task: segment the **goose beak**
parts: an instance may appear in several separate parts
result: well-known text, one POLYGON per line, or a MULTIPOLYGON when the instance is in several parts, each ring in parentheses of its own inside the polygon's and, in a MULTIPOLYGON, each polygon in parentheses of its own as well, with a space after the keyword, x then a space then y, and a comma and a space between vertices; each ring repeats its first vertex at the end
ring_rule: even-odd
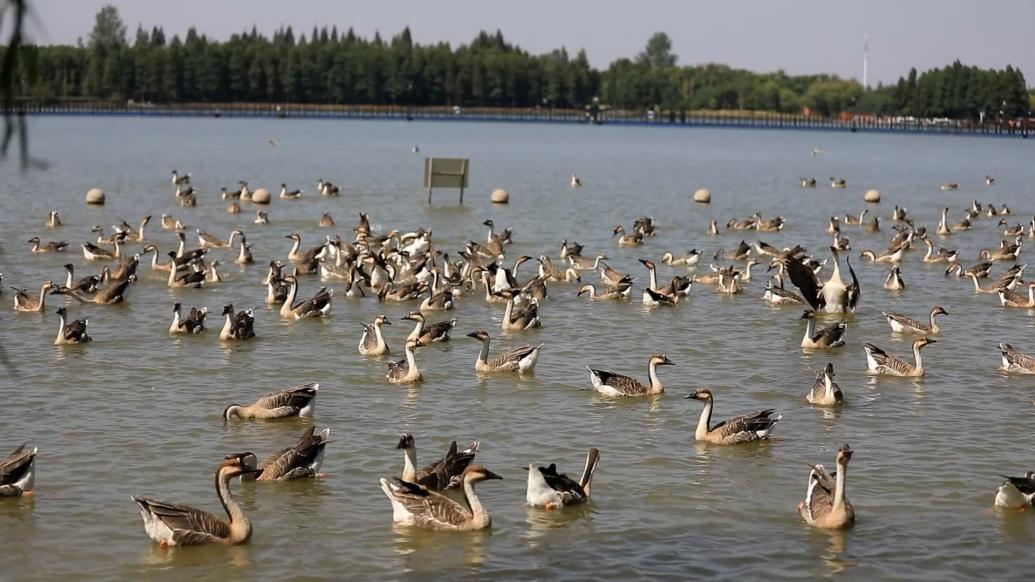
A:
POLYGON ((401 437, 396 446, 396 450, 403 450, 407 448, 407 439, 405 435, 401 437))
POLYGON ((662 364, 665 365, 675 365, 667 356, 663 356, 663 360, 662 364))
POLYGON ((478 339, 478 335, 477 332, 474 332, 466 334, 467 337, 472 337, 470 338, 478 339))
POLYGON ((484 470, 485 479, 490 480, 503 480, 503 477, 490 471, 486 470, 484 470))

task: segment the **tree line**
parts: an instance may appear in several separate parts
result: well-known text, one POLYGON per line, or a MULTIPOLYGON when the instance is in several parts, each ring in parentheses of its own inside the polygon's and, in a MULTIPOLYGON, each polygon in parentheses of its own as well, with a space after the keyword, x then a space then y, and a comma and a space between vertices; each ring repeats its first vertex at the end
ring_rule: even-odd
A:
POLYGON ((580 108, 595 102, 622 109, 750 110, 799 113, 806 107, 824 116, 847 112, 970 119, 1001 114, 1011 117, 1025 115, 1031 107, 1024 77, 1019 69, 987 70, 955 64, 917 74, 915 69, 897 83, 866 90, 858 82, 831 75, 789 75, 783 72, 757 73, 717 64, 678 66, 667 34, 655 33, 639 56, 615 60, 605 71, 592 68, 583 49, 573 56, 563 48, 535 56, 506 41, 501 32, 481 32, 472 42, 455 47, 443 42, 423 45, 414 42, 408 27, 387 41, 378 34, 368 40, 347 29, 314 27, 309 35, 284 28, 267 37, 252 29, 220 43, 190 29, 182 39, 176 34, 169 40, 161 27, 138 27, 131 43, 115 7, 107 6, 98 13, 92 34, 76 46, 23 46, 20 62, 32 72, 18 75, 18 93, 25 98, 46 100, 82 98, 160 103, 197 102, 303 103, 424 106, 437 105, 580 108))

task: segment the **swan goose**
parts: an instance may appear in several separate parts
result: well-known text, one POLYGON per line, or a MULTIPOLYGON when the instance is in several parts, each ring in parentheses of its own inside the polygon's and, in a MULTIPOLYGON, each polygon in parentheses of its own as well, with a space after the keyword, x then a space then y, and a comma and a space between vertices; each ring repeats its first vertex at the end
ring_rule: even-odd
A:
POLYGON ((323 244, 310 248, 303 252, 299 252, 301 241, 301 237, 297 233, 293 233, 285 237, 293 241, 292 247, 288 254, 289 260, 299 266, 301 272, 305 273, 312 272, 317 270, 319 261, 317 257, 324 249, 327 244, 323 244))
POLYGON ((276 419, 294 417, 312 418, 315 407, 315 400, 320 386, 318 382, 288 388, 264 395, 249 405, 232 404, 226 407, 223 412, 223 420, 230 421, 235 419, 276 419))
POLYGON ((1018 258, 1021 247, 1020 242, 1012 244, 1008 244, 1003 241, 1000 248, 992 250, 985 249, 980 252, 980 258, 993 262, 1015 260, 1018 258))
POLYGON ((910 364, 895 356, 887 353, 872 344, 864 344, 867 360, 867 373, 876 375, 906 377, 923 377, 925 373, 921 356, 921 350, 928 345, 937 342, 925 336, 915 340, 912 345, 914 357, 914 364, 910 364))
POLYGON ((814 177, 807 178, 803 177, 800 180, 800 184, 802 188, 815 188, 817 185, 817 179, 814 177))
POLYGON ((1010 509, 1024 509, 1032 507, 1035 502, 1035 472, 1028 471, 1023 477, 1012 477, 1001 475, 1006 480, 996 491, 994 506, 1010 509))
POLYGON ((625 285, 614 288, 605 288, 602 292, 597 292, 596 288, 591 284, 584 284, 578 289, 577 296, 580 297, 585 294, 592 300, 625 300, 629 299, 632 289, 632 284, 630 283, 625 285))
POLYGON ((224 324, 220 332, 219 339, 224 341, 233 340, 247 340, 255 337, 254 328, 254 315, 252 310, 243 310, 235 314, 234 308, 232 304, 227 304, 224 308, 222 314, 225 319, 224 324))
POLYGON ((1022 374, 1035 374, 1035 357, 1021 352, 1017 350, 1007 343, 999 343, 1002 359, 1002 364, 1001 369, 1009 373, 1022 374))
POLYGON ((4 458, 0 459, 0 497, 32 496, 35 482, 35 458, 38 451, 37 446, 30 449, 25 448, 28 443, 24 443, 4 458))
POLYGON ((843 393, 837 383, 833 381, 834 372, 832 363, 827 363, 821 371, 817 375, 812 387, 806 397, 807 401, 813 405, 826 406, 835 406, 844 404, 844 398, 843 393))
POLYGON ((225 243, 220 239, 199 229, 196 229, 200 248, 232 248, 236 236, 243 235, 242 231, 235 229, 229 235, 228 239, 225 243))
POLYGON ((65 286, 72 290, 91 293, 96 291, 101 279, 100 275, 92 275, 76 279, 75 276, 75 268, 73 264, 69 263, 64 265, 66 272, 66 281, 65 286))
POLYGON ((89 242, 83 243, 80 245, 82 249, 84 256, 87 260, 99 260, 108 261, 120 259, 122 257, 121 248, 123 237, 119 236, 114 240, 114 249, 113 251, 100 247, 89 242))
POLYGON ((435 342, 442 342, 450 340, 450 333, 457 321, 455 317, 449 320, 428 324, 424 315, 419 311, 412 311, 402 318, 416 323, 414 328, 407 337, 407 340, 412 339, 417 339, 423 344, 429 344, 435 342))
POLYGON ((247 241, 245 236, 242 233, 241 237, 239 254, 234 263, 238 265, 250 265, 254 263, 254 259, 252 251, 253 245, 247 241))
POLYGON ((145 233, 145 228, 149 223, 152 217, 151 214, 143 217, 135 230, 130 224, 123 220, 121 225, 114 227, 118 233, 119 231, 126 236, 125 241, 140 243, 146 240, 145 233))
MULTIPOLYGON (((197 289, 202 287, 206 281, 205 271, 199 270, 196 264, 192 264, 178 268, 170 269, 167 281, 167 286, 171 288, 193 288, 197 289)), ((169 251, 170 258, 174 256, 175 252, 169 251)))
POLYGON ((254 224, 269 224, 269 215, 267 211, 261 210, 256 210, 256 217, 253 221, 254 224))
POLYGON ((934 243, 927 238, 923 238, 924 241, 928 248, 927 252, 923 258, 923 262, 928 263, 950 263, 958 261, 958 251, 939 247, 936 255, 934 249, 934 243))
POLYGON ((831 247, 834 260, 833 272, 828 280, 822 284, 818 281, 815 271, 804 264, 804 259, 794 254, 777 259, 786 270, 792 282, 801 292, 803 297, 814 310, 830 313, 841 313, 855 310, 860 299, 861 292, 858 280, 850 262, 846 259, 847 266, 852 277, 852 283, 846 286, 841 276, 839 251, 831 247))
POLYGON ((846 324, 842 321, 822 329, 817 332, 815 328, 815 321, 816 313, 812 310, 806 310, 800 318, 806 321, 806 328, 800 344, 802 348, 809 349, 826 349, 830 348, 841 347, 845 345, 846 324))
POLYGON ((952 234, 952 232, 947 223, 947 215, 950 208, 943 208, 941 214, 941 218, 936 232, 940 236, 948 236, 952 234))
POLYGON ((871 250, 864 250, 859 257, 871 260, 871 262, 880 263, 899 264, 903 258, 904 252, 907 248, 904 244, 888 249, 879 255, 871 250))
POLYGON ((695 440, 718 445, 731 445, 767 439, 776 423, 783 417, 779 415, 773 416, 774 410, 769 409, 746 415, 734 417, 711 426, 711 419, 714 401, 711 391, 707 389, 700 389, 684 398, 699 400, 705 404, 695 432, 695 440))
POLYGON ((657 367, 665 365, 675 365, 665 354, 652 354, 648 362, 648 372, 649 384, 645 384, 634 378, 585 366, 590 373, 592 386, 603 395, 612 397, 631 396, 654 396, 662 394, 665 390, 657 374, 657 367))
POLYGON ((844 215, 843 224, 853 226, 861 226, 864 222, 865 216, 869 211, 868 209, 864 209, 859 213, 858 217, 852 215, 846 214, 844 215))
POLYGON ((777 274, 775 278, 779 285, 774 286, 772 282, 767 282, 762 299, 774 305, 790 305, 803 304, 806 302, 797 294, 783 288, 783 279, 781 275, 777 274))
POLYGON ((501 326, 504 331, 516 331, 537 328, 542 326, 538 311, 539 301, 533 297, 527 303, 524 308, 516 312, 514 307, 516 294, 512 292, 508 292, 509 296, 503 313, 501 326))
POLYGON ((286 183, 281 183, 281 190, 279 196, 282 199, 301 199, 303 194, 303 190, 298 189, 289 191, 287 188, 286 183))
POLYGON ((695 248, 688 251, 684 254, 677 256, 670 252, 664 253, 661 258, 662 263, 671 266, 696 266, 699 262, 701 252, 695 248))
POLYGON ((972 273, 977 278, 987 278, 994 263, 985 261, 965 268, 958 263, 950 263, 945 272, 945 276, 954 275, 959 278, 965 276, 969 277, 972 273))
POLYGON ((252 533, 252 526, 231 494, 229 484, 233 478, 250 474, 257 470, 247 468, 245 459, 252 453, 241 453, 227 456, 217 469, 215 475, 215 486, 220 502, 227 514, 227 521, 211 513, 181 505, 174 505, 148 498, 132 496, 133 501, 138 504, 147 535, 162 546, 183 546, 209 544, 234 545, 248 542, 252 533))
POLYGON ((192 307, 190 313, 184 318, 181 313, 181 302, 175 302, 173 308, 173 319, 169 329, 169 334, 197 334, 203 332, 205 329, 204 321, 207 314, 207 306, 200 309, 192 307))
POLYGON ((44 253, 61 252, 65 251, 69 244, 69 241, 49 241, 44 244, 38 236, 34 236, 26 241, 34 246, 30 249, 32 253, 44 253))
POLYGON ((15 291, 14 300, 14 310, 17 312, 34 313, 43 313, 45 310, 45 301, 49 291, 56 288, 55 284, 51 281, 47 281, 42 284, 38 299, 29 295, 26 289, 20 289, 13 287, 10 288, 15 291))
POLYGON ((881 312, 894 333, 911 333, 929 335, 937 334, 941 331, 936 321, 936 316, 949 314, 940 306, 935 306, 930 310, 929 317, 929 323, 924 323, 897 313, 881 312))
POLYGON ((901 271, 898 265, 892 265, 889 270, 888 274, 883 285, 884 288, 888 290, 899 291, 904 290, 906 287, 905 283, 901 275, 901 271))
POLYGON ((855 518, 854 508, 846 497, 845 488, 847 467, 853 452, 849 445, 845 444, 838 450, 836 458, 837 470, 832 474, 828 473, 822 465, 815 465, 810 472, 804 500, 798 506, 798 513, 805 522, 811 526, 823 529, 843 529, 853 525, 855 518))
POLYGON ((120 303, 125 300, 130 284, 137 280, 136 275, 131 275, 122 279, 113 279, 113 282, 108 286, 97 290, 92 297, 87 297, 83 295, 78 291, 62 286, 53 290, 50 294, 57 294, 70 296, 81 303, 87 303, 101 305, 112 305, 120 303))
POLYGON ((590 497, 592 480, 599 461, 599 449, 591 448, 588 453, 583 471, 578 481, 572 479, 565 474, 559 474, 554 463, 546 467, 529 464, 526 494, 526 501, 529 506, 551 510, 566 506, 589 502, 590 497))
POLYGON ((452 441, 445 456, 428 465, 422 469, 417 470, 417 456, 415 440, 412 434, 404 433, 400 437, 395 449, 403 451, 404 457, 404 464, 401 476, 401 480, 409 483, 413 483, 432 491, 441 491, 462 485, 462 476, 465 470, 474 460, 479 448, 479 444, 476 440, 463 450, 458 450, 456 441, 452 441))
POLYGON ((838 189, 842 189, 846 188, 846 179, 840 178, 842 179, 836 179, 832 177, 830 178, 831 184, 831 188, 838 189))
POLYGON ((396 384, 408 384, 423 382, 423 376, 417 366, 414 354, 415 349, 424 345, 417 340, 407 340, 405 344, 405 359, 389 363, 387 372, 385 378, 390 382, 396 384))
POLYGON ((1021 294, 1004 287, 998 290, 998 296, 1003 307, 1022 308, 1035 308, 1035 282, 1030 282, 1027 284, 1028 292, 1027 297, 1021 294))
POLYGON ((618 236, 618 246, 640 246, 643 242, 643 234, 638 231, 631 234, 627 234, 623 226, 619 225, 614 227, 612 236, 618 236))
POLYGON ((318 226, 321 228, 332 228, 336 225, 330 213, 324 212, 318 222, 318 226))
POLYGON ((582 182, 580 178, 578 178, 575 174, 571 174, 570 181, 569 183, 571 188, 578 188, 582 186, 582 182))
POLYGON ((307 478, 314 478, 320 476, 319 472, 324 460, 325 451, 331 429, 327 428, 317 433, 314 426, 310 426, 294 445, 274 453, 260 462, 256 463, 257 458, 253 453, 245 458, 247 468, 257 471, 250 475, 242 476, 243 479, 259 481, 282 481, 307 478))
POLYGON ((358 349, 360 354, 366 356, 376 356, 385 355, 390 353, 390 349, 386 341, 383 336, 382 326, 392 324, 384 314, 376 316, 371 325, 363 324, 364 331, 359 343, 358 349))
POLYGON ((296 320, 327 316, 330 310, 333 290, 323 287, 310 298, 295 304, 298 286, 297 276, 287 275, 282 279, 288 286, 287 296, 280 309, 280 315, 284 318, 296 320))
POLYGON ((524 345, 501 353, 490 359, 489 350, 491 338, 485 330, 479 330, 466 335, 481 342, 481 349, 475 363, 475 371, 480 372, 507 372, 530 373, 534 371, 543 344, 533 345, 524 345))
POLYGON ((56 312, 60 319, 58 332, 54 341, 54 345, 65 345, 86 343, 92 341, 92 338, 87 334, 88 320, 72 320, 66 324, 67 309, 61 306, 56 312))
POLYGON ((389 480, 382 478, 380 481, 382 490, 393 505, 393 521, 398 524, 438 530, 468 531, 485 529, 491 527, 491 517, 485 510, 475 492, 474 483, 486 480, 503 478, 479 465, 468 465, 462 476, 463 495, 468 507, 450 498, 421 486, 398 479, 389 480))
POLYGON ((50 211, 46 220, 45 221, 45 226, 49 228, 58 228, 62 226, 62 222, 57 209, 50 211))
POLYGON ((1017 237, 1023 235, 1024 231, 1024 225, 1019 223, 1011 227, 1004 217, 998 222, 998 226, 1003 226, 1005 227, 1002 234, 1007 237, 1017 237))

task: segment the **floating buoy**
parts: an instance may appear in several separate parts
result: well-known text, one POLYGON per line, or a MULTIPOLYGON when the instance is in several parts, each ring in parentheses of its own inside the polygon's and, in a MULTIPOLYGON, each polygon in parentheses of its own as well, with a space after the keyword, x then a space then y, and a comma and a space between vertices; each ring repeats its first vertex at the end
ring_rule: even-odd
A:
POLYGON ((864 195, 864 201, 870 203, 879 203, 881 197, 879 191, 875 189, 872 189, 867 191, 864 195))
POLYGON ((710 203, 711 199, 711 195, 709 190, 704 188, 694 191, 693 198, 694 202, 701 203, 710 203))
POLYGON ((509 201, 509 193, 505 189, 499 188, 501 189, 496 189, 491 193, 490 198, 491 202, 499 204, 507 204, 509 201))
POLYGON ((267 189, 263 188, 258 188, 252 192, 250 201, 256 204, 269 204, 271 200, 270 194, 267 189))
POLYGON ((91 188, 86 194, 85 200, 87 204, 94 205, 103 205, 105 202, 105 193, 99 188, 91 188))

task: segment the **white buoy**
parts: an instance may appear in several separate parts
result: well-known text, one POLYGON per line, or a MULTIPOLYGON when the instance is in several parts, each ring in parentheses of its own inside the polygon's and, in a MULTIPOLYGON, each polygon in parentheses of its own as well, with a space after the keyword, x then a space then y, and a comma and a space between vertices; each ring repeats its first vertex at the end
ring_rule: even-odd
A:
POLYGON ((870 203, 879 203, 881 198, 879 191, 875 189, 872 189, 867 191, 864 195, 864 201, 870 203))
POLYGON ((92 205, 103 205, 105 202, 105 193, 99 188, 90 188, 86 194, 85 200, 87 204, 92 205))
POLYGON ((710 203, 711 199, 711 195, 709 190, 704 188, 694 191, 693 198, 694 202, 701 203, 710 203))
POLYGON ((507 204, 509 201, 509 193, 504 189, 500 188, 495 190, 491 193, 490 198, 491 202, 499 204, 507 204))
POLYGON ((268 190, 264 188, 258 188, 252 192, 250 201, 256 204, 269 204, 271 200, 270 194, 268 190))

